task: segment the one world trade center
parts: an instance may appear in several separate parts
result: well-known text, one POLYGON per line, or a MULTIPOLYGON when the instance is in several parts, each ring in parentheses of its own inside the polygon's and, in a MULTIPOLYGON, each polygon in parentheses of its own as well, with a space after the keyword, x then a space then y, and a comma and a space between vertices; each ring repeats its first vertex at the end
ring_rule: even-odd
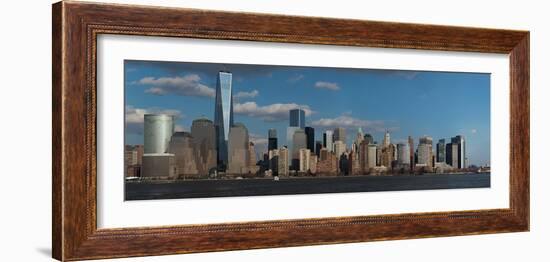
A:
POLYGON ((228 147, 229 131, 233 123, 233 110, 232 87, 232 73, 225 71, 220 71, 217 78, 215 103, 214 122, 216 129, 216 140, 218 169, 225 170, 228 163, 228 147))

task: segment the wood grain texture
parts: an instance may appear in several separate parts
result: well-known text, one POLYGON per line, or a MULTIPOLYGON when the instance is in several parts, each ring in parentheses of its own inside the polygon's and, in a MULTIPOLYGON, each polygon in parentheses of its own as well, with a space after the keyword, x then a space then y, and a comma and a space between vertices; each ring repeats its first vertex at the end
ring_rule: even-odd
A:
POLYGON ((52 90, 53 217, 52 237, 53 257, 63 261, 89 259, 214 251, 368 241, 523 231, 529 230, 529 32, 519 31, 351 20, 225 12, 184 9, 73 2, 61 2, 53 5, 52 90), (511 149, 510 156, 510 208, 486 210, 309 219, 139 228, 97 229, 96 218, 96 43, 99 34, 117 34, 235 40, 393 48, 498 53, 510 54, 511 117, 510 124, 511 149))

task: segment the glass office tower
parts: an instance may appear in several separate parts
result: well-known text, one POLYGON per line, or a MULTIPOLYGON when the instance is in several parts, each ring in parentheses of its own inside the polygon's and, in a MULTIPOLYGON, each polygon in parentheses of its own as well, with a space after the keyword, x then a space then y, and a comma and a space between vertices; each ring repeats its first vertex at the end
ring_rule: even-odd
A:
POLYGON ((289 120, 290 120, 289 126, 294 127, 298 127, 303 129, 305 126, 305 111, 301 109, 294 109, 290 110, 290 116, 289 120))
POLYGON ((224 170, 228 163, 228 150, 227 145, 229 137, 229 131, 233 123, 233 111, 232 88, 232 73, 225 71, 220 71, 218 74, 216 87, 215 110, 214 123, 216 127, 216 144, 218 168, 224 170))
POLYGON ((276 129, 272 128, 268 130, 268 150, 274 150, 278 148, 277 132, 276 129))

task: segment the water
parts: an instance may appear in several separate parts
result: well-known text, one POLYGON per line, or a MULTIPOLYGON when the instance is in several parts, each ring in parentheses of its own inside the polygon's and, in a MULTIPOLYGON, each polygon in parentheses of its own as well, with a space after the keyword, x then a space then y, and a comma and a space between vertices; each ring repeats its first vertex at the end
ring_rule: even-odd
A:
POLYGON ((157 181, 145 182, 125 182, 125 200, 166 199, 195 198, 241 196, 281 195, 296 194, 332 193, 355 192, 397 191, 406 190, 446 189, 465 188, 483 188, 490 187, 490 174, 463 174, 459 175, 445 174, 432 174, 416 176, 357 176, 310 178, 288 178, 277 181, 270 179, 215 180, 194 180, 171 182, 161 182, 157 181))

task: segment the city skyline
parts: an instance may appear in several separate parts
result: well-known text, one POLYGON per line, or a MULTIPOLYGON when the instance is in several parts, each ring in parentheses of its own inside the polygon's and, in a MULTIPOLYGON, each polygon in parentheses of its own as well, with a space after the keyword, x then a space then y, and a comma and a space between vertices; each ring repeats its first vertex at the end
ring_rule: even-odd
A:
POLYGON ((415 149, 419 138, 426 135, 433 137, 434 141, 444 138, 450 142, 451 136, 464 135, 468 142, 468 156, 470 164, 483 165, 490 164, 489 76, 485 74, 351 69, 214 64, 130 61, 125 61, 126 135, 126 144, 143 144, 143 126, 139 118, 146 113, 167 113, 175 116, 176 131, 190 131, 192 121, 202 117, 214 121, 214 103, 217 70, 233 72, 232 90, 234 103, 234 122, 245 123, 251 141, 257 144, 256 154, 267 153, 268 129, 274 129, 278 135, 279 148, 288 144, 287 137, 289 122, 289 110, 302 108, 306 126, 315 128, 315 138, 307 144, 322 141, 325 130, 336 130, 339 126, 346 135, 346 144, 349 148, 359 128, 374 136, 374 142, 383 143, 385 131, 390 131, 393 144, 407 143, 407 136, 415 137, 415 149), (454 103, 462 103, 459 108, 453 107, 454 103), (395 93, 387 98, 389 90, 395 93), (450 89, 443 93, 440 89, 450 89), (418 96, 411 96, 411 92, 418 96))

